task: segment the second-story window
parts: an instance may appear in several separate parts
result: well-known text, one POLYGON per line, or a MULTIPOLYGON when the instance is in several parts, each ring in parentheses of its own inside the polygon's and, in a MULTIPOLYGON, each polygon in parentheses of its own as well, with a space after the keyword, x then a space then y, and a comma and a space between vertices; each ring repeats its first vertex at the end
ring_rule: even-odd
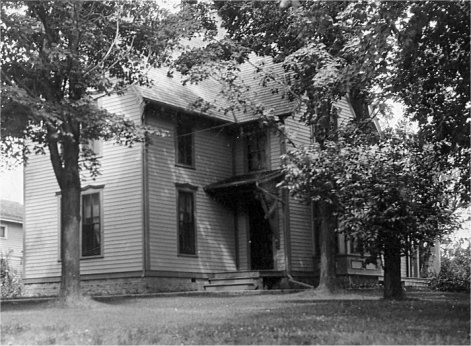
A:
POLYGON ((266 152, 267 140, 266 133, 262 131, 257 131, 247 136, 247 153, 248 167, 248 171, 254 171, 263 170, 268 168, 267 159, 267 150, 266 152))
POLYGON ((192 126, 189 124, 182 121, 182 119, 178 119, 177 123, 176 132, 176 163, 181 165, 190 166, 194 166, 193 157, 193 139, 192 126))

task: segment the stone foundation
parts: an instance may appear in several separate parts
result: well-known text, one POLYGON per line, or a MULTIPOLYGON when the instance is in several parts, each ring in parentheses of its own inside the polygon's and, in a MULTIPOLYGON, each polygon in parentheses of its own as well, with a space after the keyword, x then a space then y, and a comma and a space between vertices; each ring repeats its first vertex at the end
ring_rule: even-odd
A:
MULTIPOLYGON (((86 280, 81 280, 81 290, 86 295, 119 295, 138 294, 164 292, 172 292, 193 291, 204 290, 204 284, 205 280, 201 279, 181 278, 153 277, 141 278, 100 279, 86 280)), ((47 282, 45 283, 24 284, 24 296, 28 297, 39 296, 57 296, 59 292, 60 282, 47 282)))

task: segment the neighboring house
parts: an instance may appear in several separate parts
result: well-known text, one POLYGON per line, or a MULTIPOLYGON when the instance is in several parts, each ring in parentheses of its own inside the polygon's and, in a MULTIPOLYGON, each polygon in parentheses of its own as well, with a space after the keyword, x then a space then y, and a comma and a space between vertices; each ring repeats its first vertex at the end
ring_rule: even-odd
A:
MULTIPOLYGON (((99 98, 98 103, 109 111, 122 114, 135 121, 167 131, 168 136, 152 136, 146 143, 127 148, 106 142, 93 144, 101 157, 101 175, 94 180, 84 176, 82 186, 81 280, 84 291, 99 293, 119 293, 192 290, 235 288, 260 288, 286 284, 290 276, 302 281, 313 282, 318 274, 318 239, 315 218, 309 206, 300 203, 275 186, 282 178, 280 171, 280 156, 290 148, 289 142, 272 128, 263 126, 254 114, 240 110, 226 113, 211 108, 204 112, 193 111, 190 105, 200 98, 220 106, 225 102, 218 94, 221 85, 210 79, 197 85, 182 85, 178 76, 168 78, 165 71, 155 70, 149 74, 156 84, 149 88, 133 86, 125 94, 99 98)), ((61 271, 60 254, 60 191, 47 156, 31 156, 25 169, 25 281, 28 294, 56 294, 61 271)), ((253 77, 257 73, 254 68, 246 66, 241 73, 241 80, 255 88, 251 99, 275 110, 274 115, 286 125, 291 139, 297 145, 310 144, 312 130, 289 116, 295 104, 269 88, 260 86, 253 77)), ((368 276, 377 281, 382 274, 380 268, 372 265, 362 268, 361 257, 349 241, 339 237, 338 273, 349 280, 352 275, 368 276)), ((353 117, 353 110, 345 99, 337 104, 341 109, 339 124, 353 117)))
POLYGON ((8 255, 10 266, 20 274, 23 272, 23 205, 17 202, 2 199, 0 202, 0 247, 1 257, 4 258, 8 255))

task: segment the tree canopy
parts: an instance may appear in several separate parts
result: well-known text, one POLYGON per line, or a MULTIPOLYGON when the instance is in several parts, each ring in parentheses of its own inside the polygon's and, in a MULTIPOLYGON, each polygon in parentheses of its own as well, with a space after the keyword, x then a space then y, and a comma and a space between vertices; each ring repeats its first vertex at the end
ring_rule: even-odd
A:
POLYGON ((9 2, 3 1, 1 5, 1 17, 2 55, 1 59, 2 103, 2 143, 7 152, 13 150, 15 142, 23 145, 25 155, 48 151, 55 176, 61 191, 61 254, 62 266, 61 297, 65 300, 74 299, 80 296, 79 282, 80 272, 80 195, 81 191, 80 170, 87 167, 95 175, 99 166, 95 154, 86 144, 94 140, 113 140, 126 146, 143 139, 145 128, 127 119, 97 107, 96 96, 123 92, 131 84, 148 85, 152 82, 145 75, 150 68, 169 64, 174 56, 174 50, 182 47, 181 38, 190 38, 197 32, 212 32, 214 25, 203 6, 183 6, 182 12, 172 13, 159 7, 156 2, 100 1, 37 1, 9 2))
MULTIPOLYGON (((309 203, 324 202, 330 204, 337 219, 336 232, 345 234, 347 239, 358 241, 362 244, 362 253, 370 255, 368 261, 375 263, 384 255, 385 285, 389 285, 387 276, 392 265, 400 266, 400 256, 409 254, 420 247, 433 245, 435 241, 456 228, 456 219, 447 202, 452 193, 449 182, 454 177, 444 172, 435 152, 439 146, 417 140, 416 136, 402 133, 386 133, 383 138, 373 142, 369 139, 351 141, 341 137, 335 142, 328 142, 323 150, 315 145, 294 150, 286 154, 283 170, 285 175, 284 185, 290 190, 291 194, 309 203)), ((400 270, 396 292, 389 292, 385 286, 385 297, 401 295, 400 270)))
MULTIPOLYGON (((466 203, 469 199, 469 41, 470 3, 465 1, 436 2, 432 1, 416 2, 311 2, 284 0, 280 2, 264 2, 242 1, 234 2, 216 1, 215 6, 232 43, 232 54, 226 53, 219 58, 234 60, 247 57, 249 51, 261 56, 270 56, 284 67, 289 97, 300 100, 300 106, 292 115, 314 129, 314 136, 317 146, 288 154, 294 165, 300 164, 295 180, 287 168, 287 183, 296 194, 305 194, 312 198, 312 191, 319 188, 316 181, 331 193, 329 198, 323 197, 318 211, 331 229, 335 223, 332 213, 343 213, 341 227, 363 225, 371 238, 361 234, 364 239, 376 239, 375 251, 387 250, 383 246, 388 233, 378 233, 378 213, 392 212, 390 220, 382 220, 384 228, 401 229, 394 233, 395 248, 400 249, 409 239, 428 241, 454 223, 444 204, 452 197, 466 203), (383 100, 393 98, 406 104, 407 116, 419 122, 419 132, 414 140, 381 142, 375 145, 376 137, 362 144, 333 143, 338 139, 338 129, 334 126, 338 111, 334 102, 342 97, 348 98, 355 112, 356 135, 371 131, 371 118, 386 110, 383 100), (339 160, 345 151, 350 151, 347 161, 352 167, 361 167, 370 172, 368 164, 372 164, 381 182, 376 185, 373 177, 359 176, 349 173, 339 160), (360 207, 352 205, 348 208, 333 209, 324 204, 339 206, 338 202, 347 195, 357 200, 360 207), (406 184, 414 196, 414 203, 402 198, 403 190, 393 187, 394 183, 406 184), (418 207, 420 198, 425 195, 439 205, 438 209, 418 207), (450 173, 453 179, 446 181, 453 187, 454 195, 436 178, 450 173), (391 200, 379 200, 367 201, 369 195, 385 199, 379 192, 383 189, 392 193, 391 200), (417 179, 422 185, 411 185, 414 173, 425 174, 417 179), (400 169, 411 169, 412 161, 416 166, 409 176, 401 174, 400 169), (408 202, 413 204, 414 215, 400 214, 409 207, 408 202), (339 181, 346 182, 341 191, 335 188, 339 181), (426 154, 434 155, 430 162, 425 159, 426 154), (439 190, 428 189, 427 183, 439 190)), ((332 243, 325 231, 325 236, 321 242, 332 243)), ((321 278, 323 270, 321 255, 321 278)))

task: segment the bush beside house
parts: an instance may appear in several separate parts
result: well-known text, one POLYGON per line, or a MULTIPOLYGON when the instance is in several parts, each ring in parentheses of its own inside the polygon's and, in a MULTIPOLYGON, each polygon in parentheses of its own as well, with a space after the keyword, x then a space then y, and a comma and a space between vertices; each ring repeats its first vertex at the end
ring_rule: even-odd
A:
POLYGON ((430 283, 430 286, 434 289, 442 291, 453 291, 470 292, 470 283, 471 277, 470 273, 471 259, 471 245, 469 242, 466 248, 461 246, 462 242, 458 242, 450 249, 445 250, 442 256, 441 263, 441 269, 438 275, 433 278, 430 283))

